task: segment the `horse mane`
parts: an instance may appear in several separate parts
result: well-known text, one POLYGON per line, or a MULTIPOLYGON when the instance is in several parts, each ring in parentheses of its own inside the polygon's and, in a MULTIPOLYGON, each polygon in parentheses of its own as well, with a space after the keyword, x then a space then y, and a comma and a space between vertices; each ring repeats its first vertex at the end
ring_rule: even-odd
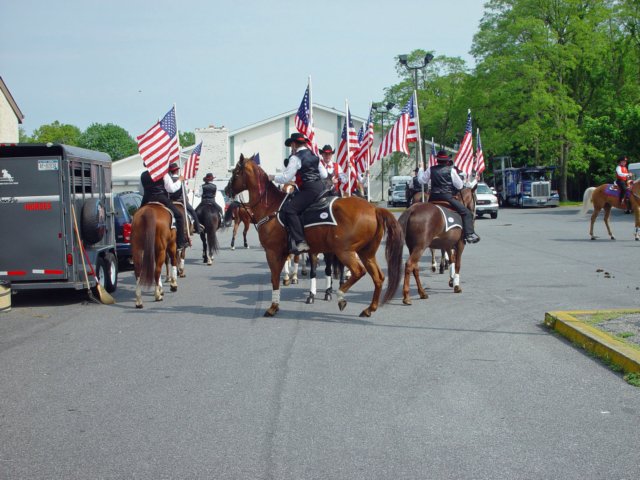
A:
POLYGON ((276 185, 270 180, 268 175, 262 168, 259 164, 254 161, 254 156, 252 156, 244 159, 246 168, 247 162, 250 162, 255 173, 256 182, 257 182, 259 190, 265 189, 265 196, 267 197, 271 194, 280 200, 282 200, 286 194, 276 187, 276 185))

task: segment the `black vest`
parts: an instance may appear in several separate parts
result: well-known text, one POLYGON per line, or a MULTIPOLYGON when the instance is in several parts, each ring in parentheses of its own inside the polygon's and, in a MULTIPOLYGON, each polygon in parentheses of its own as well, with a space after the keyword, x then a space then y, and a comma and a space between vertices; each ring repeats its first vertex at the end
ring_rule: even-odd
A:
POLYGON ((215 199, 217 191, 217 187, 215 184, 211 183, 206 183, 202 185, 202 200, 212 202, 210 201, 215 201, 215 199))
POLYGON ((434 194, 446 194, 453 195, 455 190, 452 179, 451 172, 452 166, 445 164, 439 164, 434 166, 430 167, 431 193, 434 194))
POLYGON ((301 160, 301 167, 299 171, 303 184, 310 182, 320 181, 321 179, 319 171, 319 158, 308 149, 299 150, 295 155, 301 160))
MULTIPOLYGON (((177 191, 169 194, 170 199, 174 201, 182 201, 183 193, 183 187, 181 186, 177 191)), ((172 179, 174 182, 178 180, 179 176, 172 176, 172 179)))
POLYGON ((151 177, 150 173, 146 169, 141 175, 141 181, 144 191, 144 197, 149 198, 156 196, 163 196, 167 197, 168 193, 165 188, 163 179, 161 178, 154 182, 151 177))

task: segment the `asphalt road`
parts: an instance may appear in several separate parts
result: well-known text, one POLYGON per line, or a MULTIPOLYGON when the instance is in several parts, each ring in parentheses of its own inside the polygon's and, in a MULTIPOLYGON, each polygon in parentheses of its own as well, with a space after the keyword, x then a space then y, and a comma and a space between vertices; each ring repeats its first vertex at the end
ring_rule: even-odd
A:
POLYGON ((462 294, 453 294, 445 276, 422 271, 431 298, 419 301, 413 288, 413 306, 402 305, 401 294, 367 320, 357 316, 370 300, 372 284, 366 277, 347 295, 348 307, 340 313, 336 300, 304 304, 306 284, 282 288, 281 310, 275 318, 261 317, 271 300, 268 269, 255 232, 250 231, 250 249, 229 250, 230 230, 221 234, 222 249, 212 267, 202 265, 197 247, 189 252, 187 278, 159 304, 147 292, 143 311, 134 309, 133 272, 122 272, 114 307, 83 302, 84 293, 42 292, 14 295, 12 311, 0 315, 0 479, 505 479, 631 479, 640 478, 640 390, 625 383, 622 377, 542 326, 545 311, 636 307, 640 306, 640 242, 633 241, 632 217, 616 211, 612 218, 617 241, 607 240, 601 219, 596 226, 597 241, 589 241, 587 217, 577 217, 575 207, 538 210, 501 210, 497 220, 481 219, 475 224, 482 241, 465 249, 461 276, 462 294))

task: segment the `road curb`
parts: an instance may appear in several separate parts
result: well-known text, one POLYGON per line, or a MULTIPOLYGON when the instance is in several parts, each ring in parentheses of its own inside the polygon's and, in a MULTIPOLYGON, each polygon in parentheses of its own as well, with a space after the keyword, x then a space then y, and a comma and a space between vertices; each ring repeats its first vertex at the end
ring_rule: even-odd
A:
POLYGON ((545 313, 545 325, 584 349, 603 359, 619 366, 627 373, 640 373, 640 352, 634 349, 618 339, 582 321, 577 319, 575 315, 591 315, 606 312, 614 313, 618 312, 627 314, 631 311, 627 309, 613 310, 579 311, 554 311, 545 313))

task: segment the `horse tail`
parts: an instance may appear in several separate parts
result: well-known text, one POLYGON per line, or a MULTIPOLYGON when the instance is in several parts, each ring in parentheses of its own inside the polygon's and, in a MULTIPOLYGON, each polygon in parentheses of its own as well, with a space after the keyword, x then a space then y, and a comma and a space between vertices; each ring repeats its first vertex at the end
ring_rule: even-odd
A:
POLYGON ((591 207, 592 201, 593 192, 596 190, 596 187, 590 187, 585 190, 583 197, 583 202, 582 207, 578 214, 581 215, 585 215, 591 207))
POLYGON ((401 227, 404 236, 406 236, 407 227, 410 216, 410 209, 405 209, 399 218, 398 221, 401 227))
POLYGON ((388 267, 388 283, 387 288, 383 297, 382 304, 388 302, 395 294, 399 286, 402 272, 402 258, 404 243, 404 238, 403 231, 400 224, 393 214, 388 210, 384 208, 376 208, 377 221, 379 226, 383 225, 386 230, 387 237, 386 244, 385 255, 388 267))
POLYGON ((219 220, 219 216, 217 208, 213 206, 205 211, 205 225, 207 238, 207 242, 209 247, 210 252, 214 253, 218 253, 219 246, 216 232, 219 227, 220 229, 219 220))
POLYGON ((139 281, 141 286, 149 288, 155 286, 156 255, 155 250, 156 224, 156 218, 153 210, 147 208, 141 217, 140 222, 140 229, 143 234, 142 261, 139 281))
POLYGON ((224 217, 224 223, 227 224, 231 221, 234 215, 234 212, 238 209, 239 205, 239 203, 235 201, 234 201, 232 202, 231 202, 226 211, 224 217))

